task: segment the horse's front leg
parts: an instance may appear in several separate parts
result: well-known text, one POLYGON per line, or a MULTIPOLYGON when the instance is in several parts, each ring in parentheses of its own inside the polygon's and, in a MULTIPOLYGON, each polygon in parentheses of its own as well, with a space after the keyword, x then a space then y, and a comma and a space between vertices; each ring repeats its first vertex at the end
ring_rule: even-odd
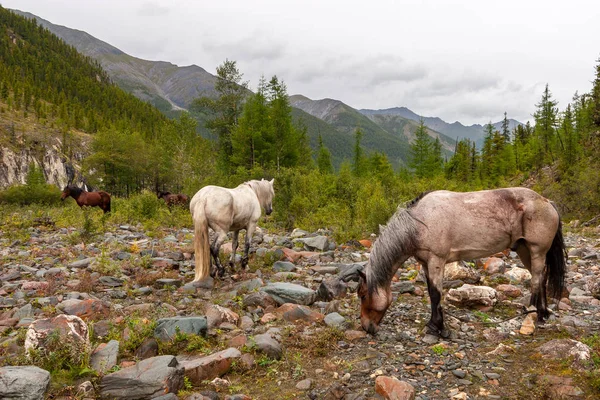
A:
POLYGON ((240 230, 237 230, 233 232, 232 243, 232 252, 230 258, 229 264, 232 272, 234 271, 235 261, 236 252, 238 247, 239 231, 240 230))
POLYGON ((427 279, 427 284, 431 305, 431 317, 426 326, 426 333, 447 338, 450 336, 450 331, 445 328, 444 321, 443 310, 441 304, 442 298, 443 280, 445 260, 435 257, 437 258, 431 258, 427 263, 423 263, 427 279))
POLYGON ((247 269, 247 265, 249 260, 249 251, 252 238, 254 232, 256 228, 256 224, 254 223, 250 223, 247 227, 246 231, 245 240, 244 256, 243 256, 241 264, 243 270, 247 269))

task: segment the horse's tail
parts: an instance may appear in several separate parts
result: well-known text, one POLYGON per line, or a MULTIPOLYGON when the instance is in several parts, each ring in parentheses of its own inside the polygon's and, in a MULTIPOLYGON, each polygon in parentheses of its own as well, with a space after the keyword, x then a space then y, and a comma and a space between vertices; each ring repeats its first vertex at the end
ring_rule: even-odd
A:
POLYGON ((559 221, 558 228, 550 248, 546 255, 546 263, 548 270, 548 279, 549 291, 552 297, 559 299, 561 298, 565 285, 566 261, 566 248, 563 237, 562 230, 562 224, 557 207, 553 202, 551 202, 558 215, 559 221))
POLYGON ((208 228, 208 222, 205 213, 205 200, 201 199, 200 201, 191 205, 191 209, 194 225, 194 238, 195 260, 195 275, 194 282, 199 281, 209 276, 211 264, 208 228))
POLYGON ((111 212, 111 198, 109 194, 105 192, 99 192, 103 205, 104 205, 103 208, 104 213, 111 212))

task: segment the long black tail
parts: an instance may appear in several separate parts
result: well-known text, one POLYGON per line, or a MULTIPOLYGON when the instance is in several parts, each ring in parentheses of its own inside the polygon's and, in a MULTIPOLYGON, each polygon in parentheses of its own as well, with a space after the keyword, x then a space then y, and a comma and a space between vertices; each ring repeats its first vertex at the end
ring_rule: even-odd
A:
MULTIPOLYGON (((560 299, 564 289, 565 284, 566 262, 567 254, 562 232, 562 223, 559 216, 559 225, 550 249, 546 255, 546 263, 548 270, 548 282, 550 295, 556 299, 560 299)), ((556 205, 552 203, 555 209, 557 209, 556 205)))

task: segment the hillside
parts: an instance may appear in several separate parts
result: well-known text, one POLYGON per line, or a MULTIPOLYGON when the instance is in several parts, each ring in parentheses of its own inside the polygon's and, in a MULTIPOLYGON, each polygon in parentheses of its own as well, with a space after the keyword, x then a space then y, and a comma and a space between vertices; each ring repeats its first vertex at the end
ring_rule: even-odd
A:
MULTIPOLYGON (((404 136, 411 142, 416 138, 415 133, 419 124, 414 121, 395 115, 372 114, 367 116, 370 119, 388 132, 400 136, 404 136)), ((427 134, 434 139, 439 138, 443 150, 449 155, 452 153, 455 147, 455 140, 430 128, 427 128, 427 134)))
MULTIPOLYGON (((363 146, 368 150, 381 152, 387 155, 389 159, 395 166, 402 165, 408 160, 410 146, 407 137, 393 134, 385 130, 374 122, 351 107, 338 100, 328 99, 316 100, 312 100, 300 95, 289 96, 291 105, 304 111, 309 114, 326 122, 337 130, 345 135, 347 141, 352 141, 356 129, 360 129, 364 133, 362 142, 363 146)), ((335 147, 331 151, 336 151, 335 147)))
MULTIPOLYGON (((405 107, 397 107, 393 108, 377 110, 367 109, 362 109, 358 111, 370 117, 375 115, 392 116, 397 116, 417 122, 423 119, 426 126, 435 131, 443 134, 453 140, 467 138, 475 142, 478 146, 482 145, 485 134, 483 125, 477 124, 466 126, 457 121, 453 123, 448 123, 437 117, 424 117, 417 114, 405 107)), ((513 119, 509 119, 509 128, 511 131, 518 125, 522 125, 522 123, 513 119)), ((496 130, 501 130, 502 120, 492 124, 496 130)))
POLYGON ((54 24, 30 13, 17 10, 12 10, 16 13, 34 20, 86 56, 96 59, 117 85, 141 99, 150 103, 165 113, 173 110, 187 109, 194 99, 201 96, 213 94, 216 77, 197 65, 181 67, 168 62, 143 60, 127 54, 115 47, 92 36, 85 32, 54 24))

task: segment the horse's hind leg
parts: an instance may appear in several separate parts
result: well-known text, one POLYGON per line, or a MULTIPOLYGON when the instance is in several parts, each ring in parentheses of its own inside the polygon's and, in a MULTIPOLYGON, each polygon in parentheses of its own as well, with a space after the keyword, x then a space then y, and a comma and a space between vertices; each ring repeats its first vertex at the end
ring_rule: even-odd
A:
POLYGON ((217 236, 213 243, 211 247, 211 253, 214 259, 217 270, 217 272, 220 277, 224 276, 225 271, 220 261, 219 256, 220 247, 227 237, 227 233, 224 231, 216 231, 217 236))
POLYGON ((427 330, 427 333, 446 338, 450 337, 450 331, 444 327, 444 323, 443 310, 441 305, 443 285, 443 279, 445 260, 437 258, 432 258, 426 263, 422 263, 426 273, 428 291, 431 303, 431 317, 426 326, 427 330))
POLYGON ((249 251, 253 234, 256 228, 256 224, 251 222, 252 223, 249 223, 246 230, 245 241, 244 256, 243 256, 241 265, 243 270, 245 270, 247 266, 249 259, 249 251))
POLYGON ((239 236, 239 230, 237 230, 233 232, 232 243, 232 252, 229 263, 230 267, 232 271, 234 270, 236 251, 237 251, 239 240, 238 242, 239 236))
POLYGON ((519 243, 515 249, 525 268, 529 270, 532 276, 531 283, 531 293, 530 306, 532 305, 536 307, 538 321, 542 322, 549 317, 549 312, 547 308, 546 293, 546 289, 547 275, 545 269, 545 256, 540 256, 538 251, 533 256, 532 252, 524 241, 519 243))

